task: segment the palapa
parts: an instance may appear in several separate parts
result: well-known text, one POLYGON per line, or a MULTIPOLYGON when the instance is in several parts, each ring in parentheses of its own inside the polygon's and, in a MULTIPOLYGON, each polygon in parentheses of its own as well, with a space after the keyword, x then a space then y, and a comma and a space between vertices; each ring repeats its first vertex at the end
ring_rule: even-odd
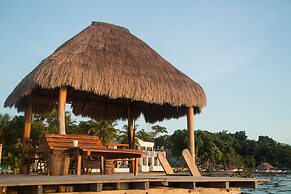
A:
POLYGON ((264 162, 262 163, 256 167, 258 168, 256 169, 264 171, 265 170, 270 170, 275 168, 270 164, 268 162, 264 162))
POLYGON ((140 39, 133 35, 125 28, 106 23, 94 22, 90 26, 66 42, 53 53, 45 59, 31 72, 21 81, 5 101, 4 107, 16 107, 18 111, 23 111, 29 98, 32 103, 32 109, 34 113, 42 114, 50 112, 56 107, 58 96, 58 91, 60 87, 67 86, 68 90, 67 103, 71 103, 73 114, 87 116, 98 120, 108 119, 106 120, 124 119, 128 117, 127 107, 131 106, 135 120, 142 114, 143 114, 146 121, 152 123, 166 119, 178 118, 187 114, 187 107, 194 106, 194 114, 199 113, 206 104, 206 98, 205 93, 201 86, 177 69, 140 39))

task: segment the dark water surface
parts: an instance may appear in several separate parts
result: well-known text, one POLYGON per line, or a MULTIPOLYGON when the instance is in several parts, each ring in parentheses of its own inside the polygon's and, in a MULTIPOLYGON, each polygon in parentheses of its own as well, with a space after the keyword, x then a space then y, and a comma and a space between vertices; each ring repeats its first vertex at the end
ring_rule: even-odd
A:
POLYGON ((258 189, 243 189, 241 190, 243 194, 280 194, 282 193, 287 194, 291 194, 291 174, 277 174, 275 175, 267 175, 255 176, 253 177, 260 178, 270 178, 271 180, 270 182, 264 183, 260 183, 258 189))

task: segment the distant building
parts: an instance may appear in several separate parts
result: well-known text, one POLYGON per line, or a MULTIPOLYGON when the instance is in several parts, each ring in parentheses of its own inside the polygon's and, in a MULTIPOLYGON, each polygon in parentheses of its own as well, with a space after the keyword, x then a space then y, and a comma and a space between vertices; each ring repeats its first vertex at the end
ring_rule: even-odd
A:
MULTIPOLYGON (((137 138, 138 145, 138 149, 147 153, 145 156, 145 157, 139 159, 139 171, 142 172, 160 172, 164 171, 157 157, 157 155, 159 152, 163 152, 166 156, 166 152, 162 150, 156 149, 155 151, 154 146, 154 142, 147 142, 137 138)), ((128 161, 120 161, 115 169, 116 172, 129 172, 128 163, 128 161)))
POLYGON ((261 163, 261 164, 257 166, 257 171, 260 172, 268 172, 274 169, 275 169, 272 165, 267 162, 265 162, 261 163))
POLYGON ((139 143, 138 149, 147 153, 147 155, 139 160, 139 167, 141 172, 147 172, 160 171, 164 171, 157 157, 157 155, 159 152, 163 152, 165 156, 166 154, 166 152, 161 150, 154 150, 154 142, 148 142, 138 139, 138 145, 139 143))
POLYGON ((261 163, 258 167, 257 165, 256 172, 259 173, 280 173, 278 174, 283 173, 287 173, 287 170, 283 168, 284 169, 278 169, 278 168, 273 166, 267 162, 265 162, 261 163))

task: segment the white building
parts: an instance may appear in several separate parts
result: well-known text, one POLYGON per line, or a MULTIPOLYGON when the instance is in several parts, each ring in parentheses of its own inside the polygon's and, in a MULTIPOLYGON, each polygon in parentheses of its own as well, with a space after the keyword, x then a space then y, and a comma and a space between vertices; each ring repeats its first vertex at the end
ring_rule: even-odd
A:
MULTIPOLYGON (((158 150, 154 150, 154 142, 147 142, 137 138, 138 142, 138 150, 140 150, 146 152, 146 153, 145 157, 139 159, 139 171, 142 172, 155 172, 160 171, 160 172, 164 171, 157 157, 157 153, 162 152, 166 155, 166 152, 164 151, 158 150)), ((119 163, 115 169, 115 172, 129 172, 128 163, 128 161, 121 161, 123 162, 119 162, 119 163)))

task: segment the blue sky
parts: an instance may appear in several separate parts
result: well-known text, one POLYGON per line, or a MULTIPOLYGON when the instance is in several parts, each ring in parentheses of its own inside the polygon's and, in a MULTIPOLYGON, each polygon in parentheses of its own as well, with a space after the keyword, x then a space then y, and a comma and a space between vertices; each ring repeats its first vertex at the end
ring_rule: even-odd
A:
MULTIPOLYGON (((164 1, 132 1, 78 1, 70 0, 24 1, 0 0, 0 92, 0 114, 8 113, 12 115, 16 114, 16 110, 3 107, 4 101, 16 85, 43 59, 49 55, 58 47, 67 40, 95 21, 108 22, 126 27, 135 35, 143 40, 175 66, 200 84, 205 89, 208 100, 207 106, 202 113, 195 118, 195 128, 214 132, 224 130, 232 132, 239 130, 245 130, 249 138, 256 139, 260 135, 267 135, 280 142, 291 144, 291 1, 285 0, 278 1, 258 0, 230 1, 164 1)), ((175 120, 166 121, 159 124, 167 127, 170 132, 180 128, 186 128, 186 118, 175 120)), ((146 129, 150 127, 141 119, 136 122, 146 129)))

